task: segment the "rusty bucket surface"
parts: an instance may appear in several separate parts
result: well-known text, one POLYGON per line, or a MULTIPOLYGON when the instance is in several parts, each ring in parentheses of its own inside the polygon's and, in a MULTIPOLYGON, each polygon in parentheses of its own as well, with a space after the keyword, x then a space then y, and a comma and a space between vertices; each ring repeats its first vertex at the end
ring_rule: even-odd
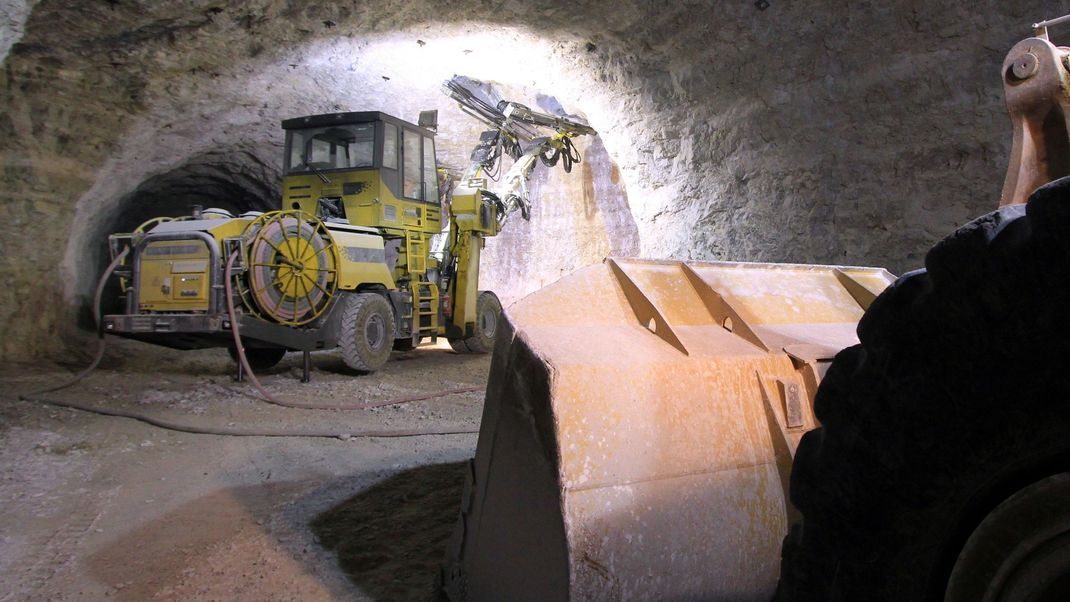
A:
POLYGON ((476 453, 465 488, 458 525, 449 546, 444 571, 445 590, 454 600, 671 599, 769 599, 778 577, 780 545, 792 510, 785 494, 792 456, 801 434, 815 426, 811 399, 825 367, 837 351, 856 342, 855 327, 865 308, 893 279, 885 269, 766 264, 679 262, 612 259, 578 271, 511 306, 496 349, 476 453))

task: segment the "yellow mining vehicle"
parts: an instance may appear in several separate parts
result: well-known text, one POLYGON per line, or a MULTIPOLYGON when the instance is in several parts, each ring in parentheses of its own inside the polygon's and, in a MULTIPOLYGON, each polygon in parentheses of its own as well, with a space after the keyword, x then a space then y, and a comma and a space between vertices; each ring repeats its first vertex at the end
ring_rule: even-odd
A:
POLYGON ((437 165, 434 145, 438 112, 423 112, 417 125, 379 112, 348 112, 288 119, 282 125, 286 132, 283 189, 280 211, 234 215, 222 210, 197 208, 189 217, 152 219, 134 232, 109 237, 113 259, 125 251, 129 253, 118 273, 125 296, 125 313, 104 316, 104 332, 183 349, 229 345, 234 353, 231 328, 239 328, 243 348, 254 370, 277 364, 287 350, 304 350, 307 379, 310 351, 340 346, 347 366, 366 373, 380 368, 394 349, 411 349, 423 338, 446 337, 457 352, 488 353, 496 337, 501 305, 492 291, 478 291, 480 253, 486 238, 498 234, 509 215, 518 210, 527 218, 530 203, 524 185, 538 161, 552 166, 561 160, 567 170, 578 158, 570 139, 595 131, 576 119, 540 113, 514 102, 488 103, 452 79, 446 89, 465 111, 490 125, 473 151, 471 164, 458 183, 437 165), (504 153, 515 159, 501 194, 490 192, 487 180, 504 153), (235 324, 228 318, 227 301, 239 303, 235 324), (227 299, 225 281, 230 280, 237 299, 227 299))
POLYGON ((1070 246, 1065 243, 1070 221, 1070 50, 1049 43, 1046 27, 1069 18, 1035 25, 1038 34, 1014 46, 1001 75, 1014 127, 1014 146, 1000 210, 974 221, 932 250, 923 269, 896 279, 882 269, 847 267, 610 259, 572 274, 509 307, 493 361, 475 458, 468 467, 459 517, 443 566, 443 588, 452 600, 770 600, 780 580, 780 595, 791 600, 922 600, 1065 600, 1070 593, 1070 388, 1062 357, 1070 322, 1070 246), (784 544, 782 573, 781 542, 802 511, 803 521, 784 544))

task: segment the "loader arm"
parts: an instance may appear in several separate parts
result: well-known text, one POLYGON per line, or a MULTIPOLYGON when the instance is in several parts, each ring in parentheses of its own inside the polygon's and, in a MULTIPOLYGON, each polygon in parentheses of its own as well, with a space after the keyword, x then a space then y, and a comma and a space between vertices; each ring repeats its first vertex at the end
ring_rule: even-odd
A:
POLYGON ((1024 40, 1014 46, 1003 63, 1002 72, 1007 108, 1013 127, 1012 149, 999 206, 1025 203, 1031 193, 1040 186, 1070 174, 1070 135, 1068 131, 1068 110, 1070 106, 1070 48, 1054 46, 1049 40, 1048 27, 1070 22, 1069 16, 1034 24, 1035 36, 1024 40))

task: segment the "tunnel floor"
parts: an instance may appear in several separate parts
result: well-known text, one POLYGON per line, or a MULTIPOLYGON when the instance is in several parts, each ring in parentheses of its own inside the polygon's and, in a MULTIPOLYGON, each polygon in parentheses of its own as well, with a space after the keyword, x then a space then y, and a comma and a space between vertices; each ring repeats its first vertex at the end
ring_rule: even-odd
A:
MULTIPOLYGON (((216 599, 239 600, 431 599, 445 541, 455 520, 463 478, 463 462, 474 454, 476 435, 336 439, 233 437, 172 432, 124 418, 108 417, 18 400, 17 394, 65 379, 82 366, 6 365, 0 377, 0 599, 216 599)), ((112 340, 103 366, 82 383, 48 397, 130 410, 195 425, 276 429, 335 428, 342 432, 382 429, 478 429, 484 395, 474 392, 381 408, 348 412, 287 409, 264 404, 253 397, 251 386, 234 382, 225 350, 168 351, 133 342, 112 340)), ((337 351, 315 354, 311 384, 299 384, 301 355, 291 354, 260 379, 270 390, 288 399, 337 403, 389 399, 452 388, 485 386, 490 356, 458 356, 444 342, 393 356, 382 371, 364 377, 348 374, 337 351)))

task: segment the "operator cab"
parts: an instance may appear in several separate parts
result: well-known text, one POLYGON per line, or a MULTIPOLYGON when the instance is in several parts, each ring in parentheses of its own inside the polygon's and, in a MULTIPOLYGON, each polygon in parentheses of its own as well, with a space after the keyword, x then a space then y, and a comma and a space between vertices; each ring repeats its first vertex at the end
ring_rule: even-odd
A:
POLYGON ((439 193, 433 131, 380 112, 349 112, 302 117, 283 121, 286 137, 282 209, 298 209, 316 215, 329 222, 343 222, 359 226, 379 228, 387 235, 413 229, 437 232, 440 226, 439 193))

